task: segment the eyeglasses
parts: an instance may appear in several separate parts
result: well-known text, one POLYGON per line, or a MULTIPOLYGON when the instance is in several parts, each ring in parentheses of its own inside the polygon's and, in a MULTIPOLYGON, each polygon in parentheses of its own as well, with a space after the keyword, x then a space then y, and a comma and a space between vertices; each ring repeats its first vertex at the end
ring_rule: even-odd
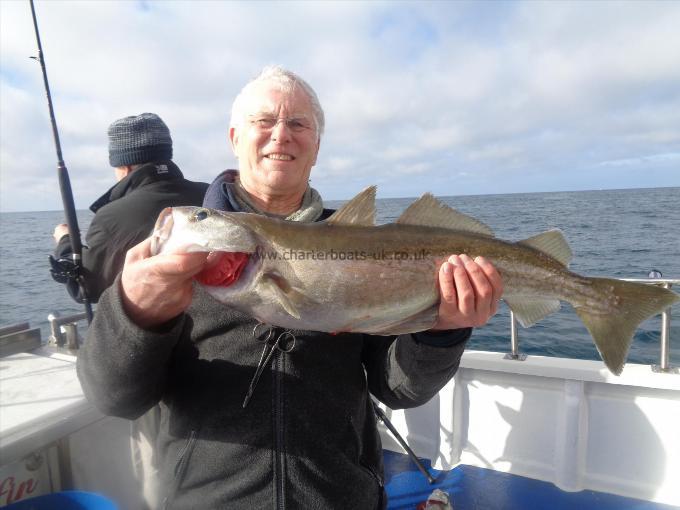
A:
POLYGON ((277 118, 277 117, 262 115, 255 115, 249 120, 252 126, 259 131, 264 132, 272 131, 279 122, 284 122, 287 128, 291 131, 297 133, 314 129, 314 125, 308 118, 304 117, 277 118))

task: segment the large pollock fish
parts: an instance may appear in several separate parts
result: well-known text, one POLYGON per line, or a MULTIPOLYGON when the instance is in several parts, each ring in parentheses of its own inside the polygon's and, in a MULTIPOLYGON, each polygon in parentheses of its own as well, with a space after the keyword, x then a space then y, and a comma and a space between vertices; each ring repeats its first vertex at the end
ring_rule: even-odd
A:
POLYGON ((567 269, 572 253, 561 232, 555 229, 516 243, 496 239, 488 226, 445 205, 427 193, 408 207, 395 223, 375 226, 375 187, 369 187, 324 221, 315 223, 290 222, 255 214, 226 212, 194 207, 167 208, 160 214, 152 238, 152 253, 211 252, 208 265, 196 278, 214 298, 265 323, 288 328, 333 332, 358 332, 385 335, 422 331, 434 326, 439 311, 438 269, 448 255, 465 253, 472 257, 483 256, 493 263, 503 278, 505 301, 525 328, 558 309, 562 300, 570 303, 589 331, 606 366, 615 374, 621 373, 634 333, 640 323, 680 300, 677 294, 659 287, 610 279, 579 276, 567 269))

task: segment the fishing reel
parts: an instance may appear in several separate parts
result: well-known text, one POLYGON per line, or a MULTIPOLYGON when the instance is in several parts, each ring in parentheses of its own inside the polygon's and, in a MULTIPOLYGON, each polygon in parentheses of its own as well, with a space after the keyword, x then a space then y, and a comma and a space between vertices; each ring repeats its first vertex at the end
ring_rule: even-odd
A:
POLYGON ((50 272, 53 279, 57 282, 63 284, 67 284, 70 282, 77 282, 80 274, 79 268, 72 260, 65 258, 56 259, 51 255, 49 255, 49 262, 51 267, 50 272))
POLYGON ((51 255, 49 255, 49 262, 51 267, 50 272, 53 279, 58 283, 65 284, 68 292, 73 299, 78 303, 85 304, 88 323, 92 321, 92 312, 90 302, 87 296, 86 290, 83 283, 83 276, 81 272, 81 267, 75 264, 72 260, 65 258, 56 259, 51 255))

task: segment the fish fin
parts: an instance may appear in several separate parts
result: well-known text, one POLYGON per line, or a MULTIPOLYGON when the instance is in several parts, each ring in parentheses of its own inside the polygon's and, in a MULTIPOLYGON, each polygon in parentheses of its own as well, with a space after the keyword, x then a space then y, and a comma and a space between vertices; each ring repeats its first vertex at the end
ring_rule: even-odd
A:
POLYGON ((335 225, 375 226, 375 202, 376 186, 370 186, 361 192, 330 216, 325 222, 335 225))
POLYGON ((560 309, 560 302, 556 299, 538 299, 534 297, 517 296, 515 297, 503 297, 503 298, 515 315, 522 326, 526 328, 530 327, 543 318, 560 309))
POLYGON ((545 232, 519 242, 517 244, 531 247, 547 254, 558 261, 567 268, 572 258, 572 252, 562 232, 558 229, 553 229, 545 232))
POLYGON ((296 303, 300 304, 304 297, 302 294, 292 287, 286 279, 277 273, 264 273, 261 278, 262 285, 266 288, 273 294, 275 298, 287 313, 298 320, 301 318, 296 303))
POLYGON ((374 325, 373 327, 364 325, 356 329, 365 333, 385 336, 392 335, 397 335, 418 332, 430 329, 437 322, 439 307, 438 303, 428 308, 418 312, 409 317, 391 322, 387 322, 383 321, 379 324, 374 325))
POLYGON ((493 232, 488 226, 476 219, 466 215, 444 204, 429 193, 426 193, 410 205, 395 222, 404 225, 412 225, 444 228, 481 234, 493 237, 493 232))
POLYGON ((606 366, 617 376, 621 373, 635 332, 642 322, 664 310, 680 300, 680 296, 670 290, 651 285, 604 278, 589 278, 593 289, 600 294, 605 311, 595 310, 588 306, 574 306, 576 312, 589 331, 606 366))

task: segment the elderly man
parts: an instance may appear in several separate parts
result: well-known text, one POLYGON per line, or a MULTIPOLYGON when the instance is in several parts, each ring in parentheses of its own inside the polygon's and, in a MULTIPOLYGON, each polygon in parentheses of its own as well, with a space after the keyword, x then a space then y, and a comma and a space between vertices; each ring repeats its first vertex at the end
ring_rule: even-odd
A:
MULTIPOLYGON (((418 406, 429 400, 454 375, 472 327, 483 324, 495 313, 502 288, 500 276, 488 262, 458 253, 442 264, 439 274, 441 301, 435 331, 389 337, 344 333, 333 335, 311 331, 292 331, 296 339, 293 349, 271 357, 247 406, 243 403, 257 365, 262 364, 262 344, 255 337, 269 326, 259 326, 255 319, 216 302, 191 280, 205 266, 206 254, 171 254, 151 256, 148 240, 129 250, 121 277, 103 296, 78 361, 78 372, 87 397, 105 413, 133 419, 160 402, 161 426, 156 444, 165 509, 279 508, 304 509, 377 509, 385 507, 381 446, 369 393, 393 408, 418 406)), ((234 102, 229 137, 239 163, 239 172, 225 172, 210 186, 203 204, 207 206, 278 216, 293 221, 317 221, 330 214, 308 182, 318 153, 325 120, 316 95, 306 82, 292 72, 276 67, 266 69, 243 89, 234 102)))

